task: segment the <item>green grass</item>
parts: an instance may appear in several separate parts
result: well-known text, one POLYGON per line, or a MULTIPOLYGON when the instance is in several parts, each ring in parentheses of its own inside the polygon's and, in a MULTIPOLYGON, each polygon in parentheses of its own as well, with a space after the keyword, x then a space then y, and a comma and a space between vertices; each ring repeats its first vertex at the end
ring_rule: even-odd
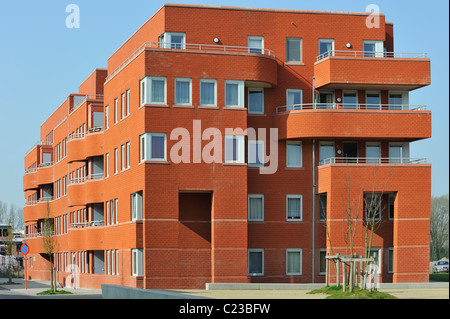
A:
POLYGON ((345 292, 342 291, 342 286, 329 286, 331 287, 326 287, 310 291, 308 294, 326 294, 330 295, 324 299, 398 299, 398 298, 389 294, 383 293, 375 290, 371 292, 367 290, 363 290, 357 287, 354 288, 352 293, 349 292, 349 288, 347 287, 345 292))
POLYGON ((72 293, 67 291, 61 290, 57 290, 56 292, 50 289, 39 293, 36 294, 39 295, 48 295, 65 294, 72 294, 72 293))
POLYGON ((431 281, 448 282, 449 282, 449 273, 434 273, 429 275, 429 280, 431 281))

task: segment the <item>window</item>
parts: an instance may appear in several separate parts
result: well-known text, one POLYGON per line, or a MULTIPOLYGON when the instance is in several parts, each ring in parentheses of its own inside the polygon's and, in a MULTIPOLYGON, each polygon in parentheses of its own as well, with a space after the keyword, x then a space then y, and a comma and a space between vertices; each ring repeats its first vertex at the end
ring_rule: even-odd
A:
POLYGON ((262 249, 249 249, 248 252, 248 275, 251 276, 260 276, 264 275, 264 250, 262 249))
POLYGON ((105 178, 109 177, 109 153, 106 153, 105 158, 105 178))
POLYGON ((369 163, 380 163, 380 144, 378 143, 367 143, 366 146, 366 162, 369 163))
POLYGON ((373 92, 369 91, 367 92, 366 93, 366 109, 381 109, 380 98, 380 92, 373 92))
POLYGON ((144 192, 141 191, 131 194, 131 204, 132 220, 139 220, 143 218, 143 198, 142 194, 144 192))
POLYGON ((395 193, 389 193, 388 197, 389 203, 389 208, 388 206, 389 214, 389 220, 393 220, 395 215, 394 216, 395 202, 395 197, 396 197, 395 193))
POLYGON ((166 77, 146 77, 141 80, 141 105, 148 104, 166 104, 166 77))
POLYGON ((125 159, 125 144, 122 144, 121 147, 121 168, 122 172, 124 170, 126 166, 125 159))
POLYGON ((389 147, 389 163, 402 163, 403 161, 403 145, 401 144, 390 144, 389 147))
POLYGON ((143 274, 143 249, 132 249, 132 275, 135 276, 142 276, 143 274))
POLYGON ((302 250, 300 249, 287 249, 286 252, 286 274, 289 275, 301 275, 302 273, 302 266, 301 268, 302 260, 302 250))
POLYGON ((358 103, 357 92, 355 91, 344 91, 343 94, 343 108, 346 109, 357 109, 358 103))
POLYGON ((248 113, 255 114, 264 114, 264 89, 262 88, 249 88, 248 91, 248 113))
POLYGON ((321 142, 319 148, 319 165, 322 165, 330 163, 334 158, 335 151, 334 150, 334 143, 332 142, 321 142))
POLYGON ((175 104, 178 105, 191 105, 191 79, 189 78, 176 78, 175 81, 175 104))
POLYGON ((252 140, 248 141, 248 166, 251 167, 263 167, 264 165, 265 156, 264 145, 264 141, 250 141, 252 140))
POLYGON ((118 173, 118 148, 115 148, 114 153, 114 172, 115 174, 118 173))
POLYGON ((225 106, 228 107, 244 107, 244 81, 226 80, 225 83, 225 106))
POLYGON ((130 113, 130 90, 129 88, 126 92, 126 115, 129 115, 130 113))
POLYGON ((318 198, 319 200, 319 220, 321 220, 323 221, 327 219, 327 193, 322 193, 324 194, 319 194, 318 198))
POLYGON ((380 273, 381 271, 381 266, 380 262, 381 260, 380 255, 381 251, 380 248, 371 248, 369 252, 369 257, 374 257, 375 261, 374 266, 375 264, 376 269, 376 273, 380 273))
POLYGON ((290 221, 301 221, 302 219, 302 195, 287 195, 286 198, 286 208, 287 220, 290 221))
POLYGON ((141 157, 141 162, 146 160, 151 161, 166 161, 166 133, 146 133, 141 135, 140 140, 141 138, 141 144, 140 142, 141 147, 140 151, 141 157))
POLYGON ((300 89, 287 89, 286 92, 286 100, 287 110, 301 109, 302 107, 302 90, 300 89))
POLYGON ((126 97, 125 93, 122 93, 121 96, 121 112, 122 114, 121 113, 122 120, 126 115, 126 97))
POLYGON ((320 248, 319 251, 319 274, 326 274, 326 249, 324 248, 320 248))
POLYGON ((393 247, 389 247, 391 248, 388 248, 388 273, 393 273, 393 264, 394 258, 393 258, 394 256, 393 255, 394 251, 393 247))
POLYGON ((244 147, 245 138, 244 136, 238 135, 225 135, 225 163, 244 163, 245 149, 244 151, 245 145, 244 147))
MULTIPOLYGON (((115 209, 114 213, 115 217, 115 223, 118 224, 118 211, 119 213, 118 206, 118 200, 116 197, 115 202, 115 204, 114 209, 115 209)), ((114 219, 113 222, 114 224, 114 219)))
POLYGON ((127 163, 126 167, 129 168, 130 168, 130 142, 127 142, 126 145, 126 163, 127 163))
POLYGON ((289 167, 302 167, 302 143, 299 141, 288 141, 286 144, 286 166, 289 167))
POLYGON ((249 194, 248 197, 248 220, 251 221, 263 221, 264 219, 264 195, 254 194, 249 194))
POLYGON ((259 53, 259 54, 263 53, 264 43, 264 37, 258 36, 249 36, 248 39, 248 52, 251 53, 259 53))
POLYGON ((286 61, 289 62, 294 62, 301 63, 302 61, 302 39, 300 38, 287 38, 286 41, 286 61))
POLYGON ((381 219, 382 199, 382 198, 381 194, 373 193, 375 194, 365 194, 364 197, 365 215, 365 219, 368 221, 377 221, 381 219))
POLYGON ((165 32, 159 37, 160 43, 160 47, 162 48, 183 49, 185 48, 185 33, 165 32))
POLYGON ((409 98, 407 92, 390 92, 389 95, 389 109, 392 110, 399 110, 408 109, 408 103, 409 98))
POLYGON ((363 56, 366 57, 384 57, 383 41, 363 41, 363 56))
POLYGON ((105 110, 105 130, 109 129, 109 105, 106 105, 105 110))
POLYGON ((320 58, 324 58, 329 56, 333 56, 334 54, 334 39, 319 39, 319 54, 320 58))
POLYGON ((200 82, 200 105, 203 106, 216 106, 217 104, 217 100, 216 96, 217 92, 217 81, 213 79, 201 79, 200 82))

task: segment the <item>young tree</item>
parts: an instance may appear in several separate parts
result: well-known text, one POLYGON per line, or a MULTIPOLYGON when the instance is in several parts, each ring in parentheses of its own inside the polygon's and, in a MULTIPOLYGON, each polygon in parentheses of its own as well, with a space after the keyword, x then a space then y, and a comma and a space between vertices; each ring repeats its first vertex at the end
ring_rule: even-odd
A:
POLYGON ((47 214, 44 220, 42 234, 43 243, 43 247, 45 254, 49 257, 50 265, 50 271, 51 291, 56 293, 56 279, 54 275, 53 257, 57 247, 57 243, 56 238, 54 235, 54 227, 53 218, 50 217, 50 205, 47 200, 47 214))
POLYGON ((448 257, 449 249, 449 195, 438 196, 440 197, 432 196, 431 201, 430 239, 430 252, 431 250, 430 256, 431 260, 439 260, 443 257, 448 257))

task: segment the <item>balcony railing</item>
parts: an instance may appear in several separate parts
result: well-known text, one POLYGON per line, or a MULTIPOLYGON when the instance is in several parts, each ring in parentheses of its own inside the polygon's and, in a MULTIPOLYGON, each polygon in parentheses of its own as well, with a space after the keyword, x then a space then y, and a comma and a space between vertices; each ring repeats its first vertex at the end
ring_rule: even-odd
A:
POLYGON ((91 174, 87 176, 75 178, 70 179, 69 181, 69 185, 74 184, 83 183, 89 180, 94 180, 103 179, 104 175, 104 173, 99 173, 95 174, 91 174))
POLYGON ((317 56, 316 61, 319 61, 325 58, 333 56, 340 57, 358 58, 363 57, 392 58, 415 59, 427 59, 427 53, 416 53, 394 52, 386 52, 364 51, 355 51, 335 50, 331 50, 317 56))
POLYGON ((70 228, 82 228, 93 227, 104 226, 104 221, 102 220, 100 221, 93 221, 78 223, 72 223, 70 224, 70 228))
POLYGON ((74 95, 72 96, 73 102, 73 106, 70 112, 71 113, 73 112, 86 101, 89 100, 103 100, 104 96, 103 95, 95 94, 92 94, 88 95, 74 95))
POLYGON ((342 103, 311 103, 307 104, 296 104, 276 107, 276 113, 292 111, 300 110, 327 109, 331 109, 368 110, 397 110, 406 111, 404 110, 413 111, 423 111, 427 109, 426 105, 417 105, 395 104, 378 104, 342 103))
POLYGON ((39 232, 33 233, 25 234, 24 238, 33 238, 46 236, 50 236, 54 235, 54 232, 52 231, 41 231, 43 232, 39 232))
POLYGON ((389 157, 385 158, 381 157, 332 157, 319 161, 319 166, 329 164, 341 163, 350 164, 350 163, 355 164, 426 164, 426 158, 416 158, 394 157, 389 157))
POLYGON ((70 140, 81 139, 85 137, 90 134, 95 133, 102 132, 104 127, 100 126, 99 127, 89 128, 87 132, 78 133, 70 134, 68 138, 69 142, 70 140))
POLYGON ((193 51, 218 53, 237 54, 260 54, 274 58, 275 58, 275 54, 272 50, 261 48, 255 48, 238 46, 220 45, 201 44, 179 43, 157 42, 146 42, 133 53, 113 71, 108 75, 105 81, 106 83, 110 80, 126 66, 131 62, 142 52, 146 49, 178 50, 185 51, 193 51))

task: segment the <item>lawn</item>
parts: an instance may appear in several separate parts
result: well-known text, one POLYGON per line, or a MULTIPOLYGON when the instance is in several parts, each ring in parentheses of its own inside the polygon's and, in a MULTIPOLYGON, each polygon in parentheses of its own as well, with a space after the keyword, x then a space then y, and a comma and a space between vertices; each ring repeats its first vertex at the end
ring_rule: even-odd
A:
POLYGON ((348 285, 345 292, 342 291, 342 286, 329 286, 331 287, 326 287, 310 291, 308 294, 315 294, 320 293, 330 295, 325 299, 397 299, 397 297, 384 293, 374 290, 371 293, 367 290, 363 290, 357 287, 354 288, 352 293, 349 292, 348 285))
POLYGON ((48 290, 41 292, 37 293, 37 295, 47 295, 64 294, 72 294, 72 293, 67 291, 61 290, 57 290, 56 292, 51 290, 50 288, 49 290, 48 290))

